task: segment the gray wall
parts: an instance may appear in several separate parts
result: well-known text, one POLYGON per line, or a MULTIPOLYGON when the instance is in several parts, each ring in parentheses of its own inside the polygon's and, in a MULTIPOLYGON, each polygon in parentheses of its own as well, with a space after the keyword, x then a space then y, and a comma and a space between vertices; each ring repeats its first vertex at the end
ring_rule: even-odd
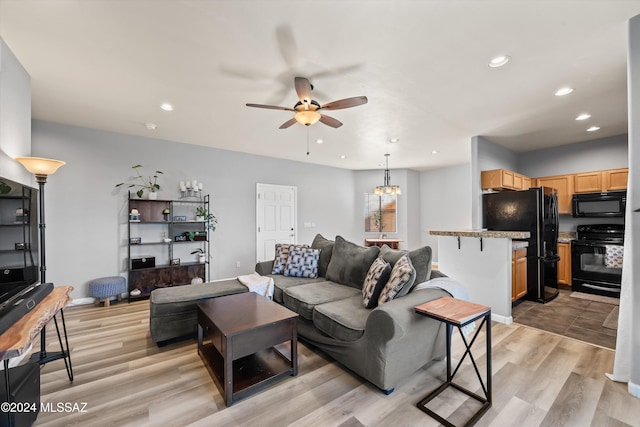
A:
POLYGON ((508 170, 517 171, 518 157, 516 153, 506 148, 492 142, 481 136, 474 136, 471 141, 471 149, 472 153, 471 157, 472 171, 470 184, 471 186, 472 211, 472 220, 473 228, 482 228, 482 204, 481 171, 486 170, 490 170, 503 168, 508 170))
POLYGON ((533 151, 519 154, 515 171, 531 177, 548 176, 628 167, 628 138, 626 134, 612 137, 598 139, 561 146, 533 151))
POLYGON ((330 238, 340 234, 350 240, 359 241, 362 233, 350 219, 362 215, 361 210, 356 210, 354 180, 352 171, 148 138, 137 137, 34 120, 32 132, 32 151, 34 156, 57 158, 68 163, 50 177, 46 186, 47 240, 47 278, 58 285, 69 284, 75 286, 73 298, 87 297, 86 282, 92 278, 123 274, 125 269, 127 225, 126 190, 114 190, 114 185, 132 175, 131 166, 140 162, 147 170, 160 170, 165 172, 160 181, 159 199, 178 198, 178 184, 179 180, 196 179, 204 183, 204 192, 211 195, 213 212, 219 220, 212 244, 212 279, 230 277, 252 272, 255 264, 255 184, 262 183, 297 186, 298 190, 298 242, 310 243, 317 232, 330 238), (316 222, 316 228, 302 228, 304 222, 316 222), (239 260, 241 267, 235 268, 239 260))
POLYGON ((26 185, 34 185, 34 179, 21 164, 12 159, 19 156, 31 156, 31 103, 30 78, 28 74, 1 38, 0 39, 0 175, 26 185))
POLYGON ((421 193, 419 210, 421 214, 420 221, 421 237, 421 245, 427 245, 432 247, 434 261, 438 260, 438 242, 437 237, 428 235, 428 230, 451 230, 472 229, 471 207, 472 203, 471 186, 471 163, 466 164, 425 171, 420 174, 420 185, 421 193))

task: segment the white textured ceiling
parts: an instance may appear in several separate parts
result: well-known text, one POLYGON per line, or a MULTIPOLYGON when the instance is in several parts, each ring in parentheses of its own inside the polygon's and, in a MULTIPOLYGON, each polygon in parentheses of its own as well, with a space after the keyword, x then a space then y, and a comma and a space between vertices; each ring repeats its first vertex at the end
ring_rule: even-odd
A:
POLYGON ((470 161, 469 141, 478 134, 518 152, 622 134, 627 132, 626 68, 627 20, 640 13, 640 1, 606 0, 506 0, 502 1, 410 0, 324 0, 0 0, 0 35, 31 75, 33 117, 42 120, 353 169, 374 169, 384 162, 384 153, 391 153, 390 168, 426 169, 470 161), (297 100, 293 85, 294 76, 309 77, 315 88, 314 97, 320 104, 352 96, 367 95, 368 105, 327 113, 345 124, 335 130, 319 123, 307 129, 298 124, 281 131, 277 127, 291 117, 291 112, 245 107, 245 102, 292 106, 297 100), (486 63, 496 54, 509 54, 513 59, 502 69, 490 69, 486 63), (575 92, 561 99, 553 95, 556 89, 566 85, 575 87, 575 92), (573 120, 582 111, 593 114, 585 123, 573 120), (165 100, 176 107, 170 114, 158 108, 165 100), (602 128, 593 134, 584 131, 593 124, 602 128), (156 131, 146 130, 145 123, 157 124, 156 131), (311 155, 306 155, 307 136, 311 142, 311 155), (400 138, 400 143, 389 144, 390 138, 400 138))

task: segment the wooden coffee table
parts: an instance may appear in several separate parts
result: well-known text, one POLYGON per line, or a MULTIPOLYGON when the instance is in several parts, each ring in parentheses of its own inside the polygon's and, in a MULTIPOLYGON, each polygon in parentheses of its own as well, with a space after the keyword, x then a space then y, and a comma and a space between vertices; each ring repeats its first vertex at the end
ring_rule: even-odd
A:
POLYGON ((231 405, 236 401, 260 390, 287 376, 297 375, 297 314, 252 292, 248 292, 205 300, 197 303, 198 325, 198 352, 223 395, 227 406, 231 405), (289 341, 291 344, 290 358, 282 354, 274 346, 289 341))

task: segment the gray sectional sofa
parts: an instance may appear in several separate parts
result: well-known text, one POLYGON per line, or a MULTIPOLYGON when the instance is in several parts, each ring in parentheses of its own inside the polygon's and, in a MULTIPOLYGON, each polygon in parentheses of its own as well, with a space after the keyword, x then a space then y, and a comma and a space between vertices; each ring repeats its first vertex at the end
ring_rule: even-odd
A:
POLYGON ((317 235, 310 247, 320 249, 318 265, 318 278, 289 277, 279 274, 272 274, 273 260, 256 264, 256 272, 273 278, 275 282, 274 300, 299 314, 298 333, 301 338, 322 350, 346 367, 389 394, 398 383, 431 361, 445 357, 445 329, 442 323, 415 313, 414 306, 449 295, 445 290, 434 288, 414 290, 416 285, 440 275, 431 271, 431 247, 423 247, 407 253, 415 270, 415 279, 405 294, 368 310, 363 303, 362 286, 370 266, 378 255, 392 265, 407 251, 393 250, 387 247, 362 247, 337 236, 335 242, 317 235))

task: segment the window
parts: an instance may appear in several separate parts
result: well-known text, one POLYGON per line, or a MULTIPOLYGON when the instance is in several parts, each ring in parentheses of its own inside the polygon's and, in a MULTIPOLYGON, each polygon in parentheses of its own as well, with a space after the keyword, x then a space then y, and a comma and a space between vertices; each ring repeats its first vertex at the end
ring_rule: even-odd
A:
POLYGON ((397 196, 393 195, 378 195, 366 193, 364 206, 365 208, 365 232, 396 232, 396 216, 397 196))

